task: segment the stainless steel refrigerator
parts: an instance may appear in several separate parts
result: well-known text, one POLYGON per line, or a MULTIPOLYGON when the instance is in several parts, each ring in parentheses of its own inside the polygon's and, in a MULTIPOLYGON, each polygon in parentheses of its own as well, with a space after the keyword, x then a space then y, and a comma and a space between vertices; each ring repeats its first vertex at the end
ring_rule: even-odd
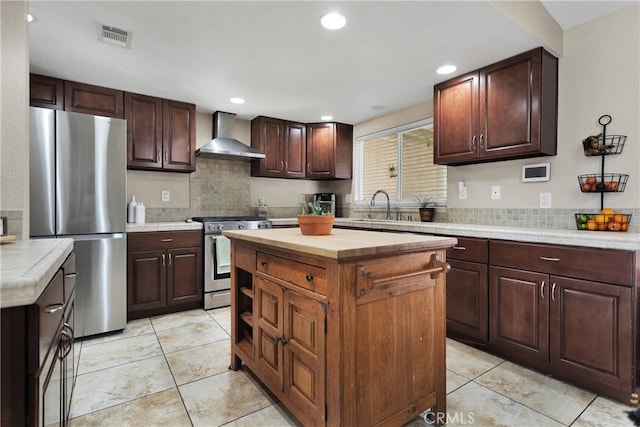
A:
POLYGON ((126 120, 32 107, 30 113, 30 235, 33 238, 52 237, 73 238, 77 272, 75 303, 75 338, 123 329, 126 321, 126 120))

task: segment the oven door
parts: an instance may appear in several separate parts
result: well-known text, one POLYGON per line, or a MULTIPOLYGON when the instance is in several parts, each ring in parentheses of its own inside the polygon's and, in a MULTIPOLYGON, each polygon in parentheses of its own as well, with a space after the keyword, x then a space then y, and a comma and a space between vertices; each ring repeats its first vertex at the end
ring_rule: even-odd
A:
POLYGON ((230 240, 224 236, 220 235, 205 235, 205 260, 204 264, 205 286, 205 292, 209 292, 230 289, 230 240))

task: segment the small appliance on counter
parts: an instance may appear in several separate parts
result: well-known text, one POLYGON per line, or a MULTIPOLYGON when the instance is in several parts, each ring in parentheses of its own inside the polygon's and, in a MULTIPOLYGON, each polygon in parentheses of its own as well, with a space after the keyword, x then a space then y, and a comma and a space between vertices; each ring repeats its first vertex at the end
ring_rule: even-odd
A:
POLYGON ((335 193, 315 193, 313 196, 313 201, 319 201, 324 208, 324 212, 329 212, 335 216, 336 212, 336 197, 335 193))

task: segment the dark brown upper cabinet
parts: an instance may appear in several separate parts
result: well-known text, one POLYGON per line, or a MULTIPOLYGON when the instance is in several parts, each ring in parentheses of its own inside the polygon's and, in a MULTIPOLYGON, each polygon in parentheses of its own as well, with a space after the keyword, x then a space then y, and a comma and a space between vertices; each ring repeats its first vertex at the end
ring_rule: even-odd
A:
POLYGON ((307 178, 316 179, 352 179, 353 126, 340 123, 314 123, 307 125, 307 169, 306 174, 307 178))
POLYGON ((118 118, 124 118, 124 106, 123 102, 124 92, 119 90, 68 81, 64 81, 65 94, 64 99, 65 110, 73 112, 118 118))
POLYGON ((434 164, 456 165, 551 155, 556 155, 557 143, 558 59, 542 48, 538 48, 438 84, 434 88, 434 135, 435 141, 434 164))
POLYGON ((30 74, 30 106, 53 109, 60 110, 64 110, 64 82, 63 80, 35 74, 30 74))
POLYGON ((258 116, 251 123, 251 134, 252 146, 267 155, 264 159, 252 161, 252 176, 268 177, 305 178, 306 152, 306 124, 298 123, 262 116, 258 116))
POLYGON ((156 170, 183 172, 193 172, 195 168, 195 105, 127 92, 125 96, 125 117, 127 121, 127 169, 156 170))

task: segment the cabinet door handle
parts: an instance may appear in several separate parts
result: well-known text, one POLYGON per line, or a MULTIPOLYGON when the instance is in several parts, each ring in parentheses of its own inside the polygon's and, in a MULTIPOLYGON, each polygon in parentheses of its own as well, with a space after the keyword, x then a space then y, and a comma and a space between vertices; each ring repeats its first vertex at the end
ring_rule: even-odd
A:
POLYGON ((556 283, 553 283, 552 285, 552 289, 551 293, 552 301, 555 301, 555 295, 556 283))
POLYGON ((475 152, 477 145, 477 137, 475 134, 472 138, 472 148, 475 152))
POLYGON ((467 249, 466 247, 460 246, 453 246, 452 248, 455 250, 459 250, 463 251, 467 249))
POLYGON ((541 286, 540 292, 541 296, 541 299, 544 299, 544 293, 545 281, 542 281, 541 286))
POLYGON ((165 266, 165 254, 162 254, 162 266, 165 266))
POLYGON ((168 151, 164 151, 164 158, 165 162, 168 162, 168 151))
POLYGON ((172 264, 172 254, 169 254, 168 256, 169 262, 169 266, 173 265, 172 264))
POLYGON ((64 309, 66 304, 64 303, 59 303, 55 304, 51 304, 45 307, 44 310, 45 313, 52 314, 59 311, 64 309))
POLYGON ((284 169, 287 170, 288 168, 288 162, 286 161, 284 161, 284 169))
POLYGON ((552 257, 539 256, 539 259, 545 261, 559 262, 560 260, 560 258, 552 257))
POLYGON ((267 261, 265 260, 261 260, 261 266, 263 266, 263 267, 267 265, 267 261))
POLYGON ((314 278, 312 274, 311 273, 307 273, 305 277, 308 282, 311 282, 313 279, 314 278))
POLYGON ((479 137, 480 143, 480 148, 483 149, 484 147, 484 134, 480 134, 480 139, 479 137))
POLYGON ((164 238, 166 239, 161 239, 161 242, 171 242, 174 240, 171 238, 164 238))
POLYGON ((161 161, 162 159, 161 155, 161 151, 159 148, 157 151, 157 157, 158 161, 161 161))
POLYGON ((69 274, 65 274, 65 278, 73 278, 77 276, 77 273, 67 273, 69 274))

